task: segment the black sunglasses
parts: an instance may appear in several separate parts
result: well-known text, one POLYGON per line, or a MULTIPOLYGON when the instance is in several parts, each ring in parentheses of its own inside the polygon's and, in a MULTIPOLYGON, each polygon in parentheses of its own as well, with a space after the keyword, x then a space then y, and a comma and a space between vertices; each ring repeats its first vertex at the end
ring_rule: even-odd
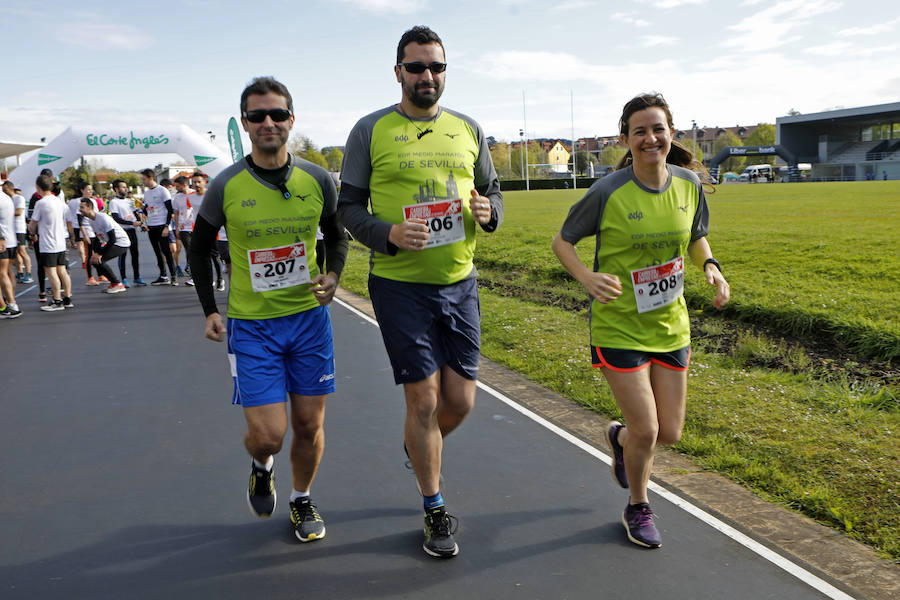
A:
POLYGON ((447 66, 447 63, 441 62, 432 62, 429 64, 417 61, 415 62, 411 62, 399 63, 398 66, 404 67, 409 73, 416 74, 421 74, 427 69, 431 71, 431 73, 436 74, 444 72, 447 66))
POLYGON ((289 110, 280 108, 266 110, 264 109, 251 110, 243 113, 243 117, 252 123, 260 123, 264 121, 268 115, 271 118, 273 122, 283 122, 289 119, 293 115, 289 110))

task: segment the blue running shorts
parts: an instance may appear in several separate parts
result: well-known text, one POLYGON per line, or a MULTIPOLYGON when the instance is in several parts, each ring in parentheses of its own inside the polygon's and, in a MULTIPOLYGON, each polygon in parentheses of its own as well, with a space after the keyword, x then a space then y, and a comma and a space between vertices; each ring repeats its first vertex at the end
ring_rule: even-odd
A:
POLYGON ((335 389, 333 337, 328 307, 319 306, 310 310, 282 317, 255 320, 243 319, 228 319, 227 330, 228 356, 234 381, 234 393, 232 403, 247 407, 275 403, 286 402, 288 393, 313 396, 333 393, 335 389))
POLYGON ((401 282, 370 275, 369 280, 370 295, 393 371, 396 384, 417 382, 425 379, 446 364, 463 377, 470 380, 477 379, 480 356, 480 305, 476 278, 472 277, 453 284, 442 285, 401 282))

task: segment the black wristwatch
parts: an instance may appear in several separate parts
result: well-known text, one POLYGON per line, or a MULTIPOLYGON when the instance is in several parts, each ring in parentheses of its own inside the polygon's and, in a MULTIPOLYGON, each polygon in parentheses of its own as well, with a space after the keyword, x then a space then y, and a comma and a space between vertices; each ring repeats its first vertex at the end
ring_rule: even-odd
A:
POLYGON ((705 272, 705 269, 706 265, 710 264, 714 264, 720 272, 722 274, 722 270, 720 265, 718 261, 714 258, 709 258, 704 261, 703 265, 703 269, 705 272))

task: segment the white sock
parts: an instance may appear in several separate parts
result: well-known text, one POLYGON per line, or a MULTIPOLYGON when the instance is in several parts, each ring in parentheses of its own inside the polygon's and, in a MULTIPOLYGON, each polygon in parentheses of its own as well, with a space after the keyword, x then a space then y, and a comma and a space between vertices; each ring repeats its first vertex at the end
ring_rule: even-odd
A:
POLYGON ((261 463, 254 458, 253 462, 258 468, 263 469, 270 472, 274 465, 274 456, 270 455, 268 461, 264 464, 261 463))
POLYGON ((7 305, 13 310, 18 311, 19 309, 18 305, 15 303, 8 303, 7 305))
POLYGON ((309 491, 302 491, 292 490, 289 502, 293 502, 299 498, 309 497, 309 491))

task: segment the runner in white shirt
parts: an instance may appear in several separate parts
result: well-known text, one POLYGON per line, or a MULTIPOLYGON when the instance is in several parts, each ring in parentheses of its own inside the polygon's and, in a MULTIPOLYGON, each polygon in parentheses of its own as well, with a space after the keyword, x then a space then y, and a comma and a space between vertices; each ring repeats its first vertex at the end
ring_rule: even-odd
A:
POLYGON ((27 235, 26 212, 27 203, 19 188, 15 188, 11 181, 7 181, 2 184, 2 191, 12 198, 14 206, 15 223, 14 227, 17 240, 17 255, 12 264, 15 268, 17 283, 32 283, 33 279, 31 275, 31 260, 27 250, 27 235))
POLYGON ((83 183, 77 187, 78 196, 68 201, 67 226, 72 244, 77 248, 82 265, 86 273, 86 286, 98 286, 98 281, 94 278, 89 260, 91 255, 91 233, 90 225, 83 222, 79 209, 81 198, 93 198, 93 189, 91 183, 83 183))
POLYGON ((67 208, 64 202, 52 194, 53 182, 52 177, 46 174, 38 177, 35 183, 41 198, 35 205, 31 221, 28 226, 30 232, 38 235, 41 252, 41 265, 50 281, 53 299, 40 309, 44 311, 58 311, 74 307, 71 298, 71 281, 66 268, 66 230, 65 225, 67 208))
POLYGON ((160 275, 150 285, 178 285, 174 261, 168 240, 169 232, 169 224, 172 219, 173 210, 170 195, 167 189, 156 182, 155 172, 151 169, 144 169, 141 173, 143 184, 145 188, 144 197, 144 207, 147 214, 147 223, 150 242, 156 256, 160 275), (170 278, 166 274, 166 266, 168 266, 170 278))
MULTIPOLYGON (((199 214, 206 191, 206 177, 203 173, 197 172, 191 177, 191 184, 195 192, 192 197, 192 204, 194 219, 199 214)), ((210 256, 213 265, 216 272, 216 280, 214 285, 218 286, 221 285, 221 290, 224 290, 224 280, 222 276, 221 263, 217 250, 213 249, 210 256)), ((185 283, 187 285, 194 285, 193 277, 185 283)), ((193 229, 193 220, 192 222, 192 231, 193 229)))
POLYGON ((104 293, 113 294, 123 292, 127 289, 107 264, 111 260, 124 255, 131 244, 129 239, 122 227, 109 215, 98 211, 95 202, 88 198, 81 198, 80 203, 80 212, 83 217, 91 222, 95 235, 92 239, 93 253, 91 260, 96 267, 97 271, 108 279, 110 284, 104 293))
MULTIPOLYGON (((137 228, 141 227, 142 223, 134 204, 134 200, 130 196, 127 183, 121 179, 116 179, 111 186, 116 196, 109 201, 109 214, 122 228, 129 240, 130 244, 128 251, 130 253, 135 285, 140 286, 147 285, 140 277, 139 253, 137 237, 137 228)), ((123 284, 126 288, 130 287, 126 274, 126 263, 125 254, 121 254, 118 259, 119 271, 123 284)))
POLYGON ((17 242, 15 234, 15 210, 12 198, 3 191, 0 191, 0 318, 8 319, 19 317, 21 313, 15 303, 15 286, 10 269, 10 259, 16 256, 17 248, 17 242))
MULTIPOLYGON (((187 177, 179 176, 173 181, 176 192, 173 196, 172 202, 174 214, 175 230, 178 240, 178 247, 175 253, 176 273, 181 277, 184 273, 181 268, 180 261, 181 248, 185 249, 186 265, 190 250, 190 239, 194 220, 193 199, 194 193, 191 189, 187 177)), ((185 285, 192 285, 192 281, 187 281, 185 285)), ((189 266, 185 267, 189 272, 189 266)))

